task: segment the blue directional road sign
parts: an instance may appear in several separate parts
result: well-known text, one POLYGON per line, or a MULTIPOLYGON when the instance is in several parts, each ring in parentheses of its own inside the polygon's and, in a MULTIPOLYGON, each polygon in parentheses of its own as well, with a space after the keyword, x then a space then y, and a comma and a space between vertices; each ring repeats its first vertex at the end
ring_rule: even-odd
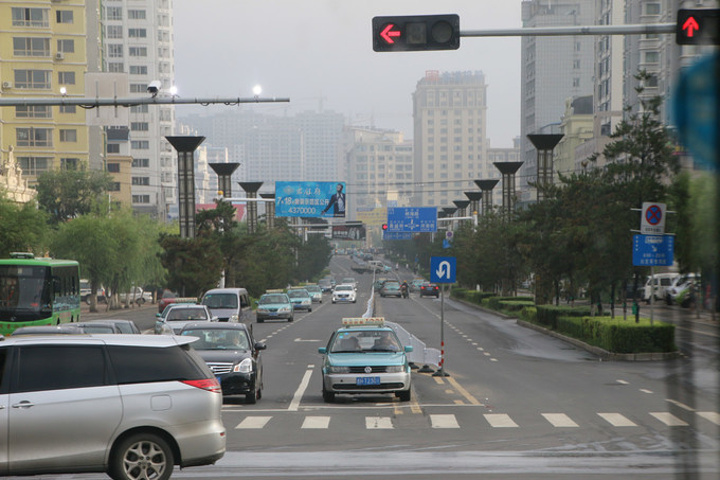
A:
POLYGON ((633 266, 672 266, 674 257, 674 236, 652 235, 633 235, 633 266))
POLYGON ((412 240, 412 233, 408 232, 393 232, 383 231, 383 240, 412 240))
POLYGON ((455 283, 456 279, 456 257, 431 257, 430 280, 434 283, 455 283))
POLYGON ((387 223, 388 227, 387 232, 409 232, 413 233, 424 232, 437 232, 437 207, 396 207, 394 208, 388 207, 388 219, 387 223))

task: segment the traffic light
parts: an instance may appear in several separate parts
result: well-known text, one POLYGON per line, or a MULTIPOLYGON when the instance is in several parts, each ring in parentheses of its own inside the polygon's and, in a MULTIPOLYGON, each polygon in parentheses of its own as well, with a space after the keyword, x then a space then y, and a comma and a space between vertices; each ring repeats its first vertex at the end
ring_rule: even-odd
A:
POLYGON ((678 11, 676 27, 676 43, 679 45, 692 45, 709 44, 720 45, 720 9, 682 9, 678 11))
POLYGON ((382 230, 385 231, 388 229, 388 225, 386 224, 382 224, 382 230))
POLYGON ((373 38, 373 50, 377 52, 400 51, 457 50, 460 45, 460 37, 459 16, 454 14, 446 15, 404 16, 390 16, 376 17, 372 18, 373 38))

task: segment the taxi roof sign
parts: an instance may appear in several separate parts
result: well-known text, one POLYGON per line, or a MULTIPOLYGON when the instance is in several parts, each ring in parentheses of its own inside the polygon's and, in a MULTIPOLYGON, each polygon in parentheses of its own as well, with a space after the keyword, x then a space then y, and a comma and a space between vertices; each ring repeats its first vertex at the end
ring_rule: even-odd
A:
POLYGON ((282 289, 269 289, 264 293, 284 293, 284 290, 282 289))
POLYGON ((354 317, 350 318, 342 318, 342 322, 343 326, 370 326, 374 325, 377 326, 384 325, 384 317, 370 317, 366 318, 360 317, 354 317))

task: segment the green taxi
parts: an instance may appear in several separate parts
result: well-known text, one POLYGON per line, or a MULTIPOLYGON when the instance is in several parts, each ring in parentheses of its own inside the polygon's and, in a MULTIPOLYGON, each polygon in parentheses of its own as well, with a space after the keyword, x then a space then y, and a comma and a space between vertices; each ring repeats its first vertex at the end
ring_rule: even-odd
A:
POLYGON ((319 348, 318 352, 324 356, 322 371, 323 382, 322 393, 324 401, 329 403, 334 401, 337 394, 394 394, 401 401, 411 401, 411 371, 406 354, 412 351, 412 346, 403 346, 392 328, 386 325, 383 318, 375 318, 344 318, 342 327, 333 333, 326 347, 319 348))
POLYGON ((266 320, 283 319, 292 322, 294 319, 294 309, 289 297, 283 290, 269 290, 263 294, 257 302, 256 319, 257 323, 262 323, 266 320))

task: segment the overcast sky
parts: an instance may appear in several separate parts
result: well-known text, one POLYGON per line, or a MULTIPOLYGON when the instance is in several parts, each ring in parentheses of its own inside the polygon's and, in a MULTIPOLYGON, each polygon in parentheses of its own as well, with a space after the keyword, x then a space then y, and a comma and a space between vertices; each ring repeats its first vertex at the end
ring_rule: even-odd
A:
MULTIPOLYGON (((174 26, 176 83, 181 97, 251 97, 253 85, 261 84, 264 97, 290 97, 290 104, 265 104, 251 107, 261 112, 280 115, 318 109, 322 101, 323 108, 343 113, 350 124, 399 130, 412 139, 412 92, 426 71, 483 71, 488 85, 488 136, 493 147, 509 147, 520 132, 520 38, 461 38, 461 45, 458 51, 377 53, 372 50, 371 20, 375 16, 396 15, 459 14, 461 31, 516 27, 521 26, 521 0, 174 0, 174 26)), ((184 107, 178 107, 178 118, 193 112, 217 113, 228 107, 184 107)))

